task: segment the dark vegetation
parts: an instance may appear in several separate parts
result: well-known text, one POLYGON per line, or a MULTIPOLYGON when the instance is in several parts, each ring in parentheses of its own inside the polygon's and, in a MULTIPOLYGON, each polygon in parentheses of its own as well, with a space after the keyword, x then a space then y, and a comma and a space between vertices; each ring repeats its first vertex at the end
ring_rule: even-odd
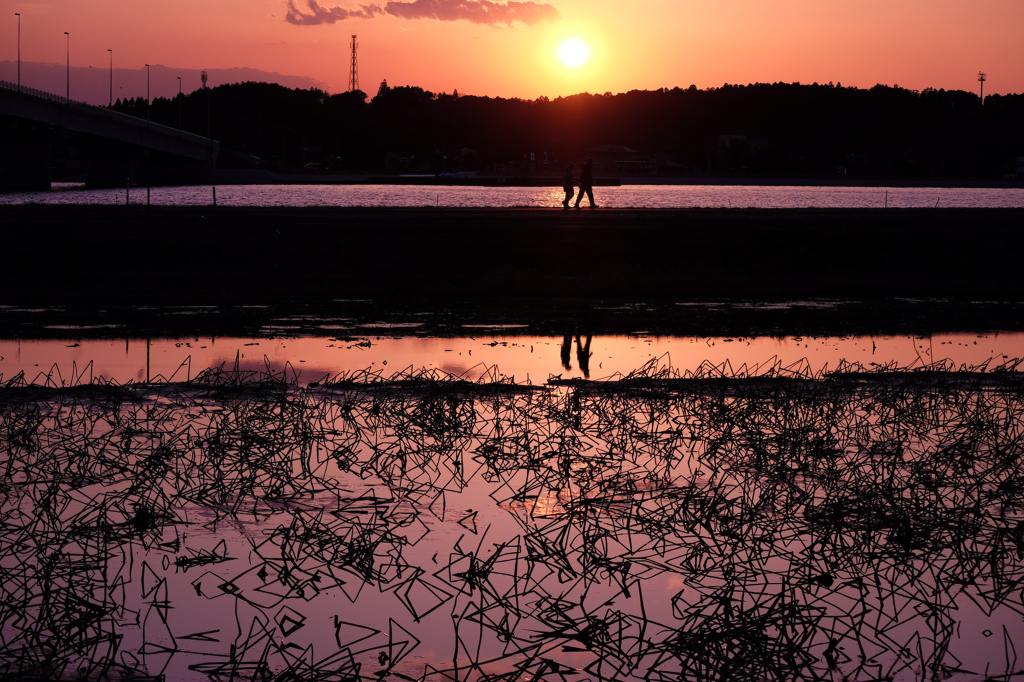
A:
POLYGON ((177 303, 353 298, 520 299, 526 300, 575 299, 689 300, 706 297, 806 300, 805 296, 868 299, 946 297, 978 301, 1022 301, 1024 292, 1018 256, 1024 247, 1021 209, 723 209, 562 211, 553 209, 313 208, 62 206, 0 206, 0 220, 8 229, 5 246, 11 256, 0 273, 0 284, 8 294, 51 301, 93 295, 110 303, 173 300, 177 303))
MULTIPOLYGON (((702 90, 693 87, 599 95, 581 94, 563 98, 528 100, 435 94, 414 86, 382 87, 371 100, 362 92, 336 94, 250 82, 197 91, 175 100, 156 98, 151 111, 152 120, 177 128, 180 108, 184 130, 220 138, 226 151, 221 162, 226 167, 261 167, 291 171, 314 163, 331 171, 478 170, 513 161, 519 170, 526 169, 530 153, 537 153, 537 170, 542 172, 545 151, 552 173, 567 159, 578 159, 600 145, 623 145, 656 162, 674 161, 673 172, 680 175, 825 175, 853 177, 963 177, 996 178, 1015 172, 1024 153, 1024 95, 987 95, 984 106, 976 93, 928 89, 921 92, 880 84, 868 90, 829 85, 774 84, 730 85, 702 90)), ((145 117, 145 100, 131 99, 115 103, 118 110, 145 117)))
POLYGON ((1018 361, 957 369, 949 363, 872 369, 844 362, 831 374, 773 362, 736 371, 707 364, 683 375, 656 359, 619 380, 526 385, 498 378, 495 366, 476 384, 437 370, 347 373, 300 385, 297 371, 252 371, 236 363, 128 385, 43 372, 0 382, 0 564, 1 680, 121 679, 151 682, 186 679, 336 682, 595 679, 624 681, 1010 679, 1019 668, 1024 560, 1024 393, 1018 361))

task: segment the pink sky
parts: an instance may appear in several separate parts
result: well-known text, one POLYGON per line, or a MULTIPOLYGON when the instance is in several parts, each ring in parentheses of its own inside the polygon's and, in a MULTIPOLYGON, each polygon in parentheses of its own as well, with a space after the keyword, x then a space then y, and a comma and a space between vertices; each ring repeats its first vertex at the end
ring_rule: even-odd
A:
POLYGON ((1024 23, 1024 3, 1019 0, 865 0, 843 3, 814 0, 552 0, 512 4, 511 9, 528 22, 501 23, 510 8, 504 1, 460 0, 470 19, 442 20, 454 0, 361 0, 377 4, 366 7, 358 0, 321 0, 319 13, 304 0, 294 0, 293 21, 341 20, 299 24, 286 22, 287 0, 177 0, 173 2, 117 0, 0 0, 6 17, 0 29, 1 62, 16 60, 16 11, 22 14, 22 57, 23 61, 65 63, 65 30, 71 33, 71 66, 107 68, 108 48, 114 49, 114 67, 136 69, 148 62, 182 72, 243 67, 309 78, 336 92, 346 90, 350 35, 359 35, 361 89, 373 95, 383 77, 392 85, 414 84, 435 91, 524 98, 663 87, 773 81, 830 82, 866 87, 879 83, 921 89, 929 86, 977 91, 977 70, 989 73, 985 93, 1024 92, 1019 32, 1024 23), (557 46, 574 36, 591 46, 591 58, 580 68, 567 68, 557 60, 557 46), (483 17, 497 17, 497 24, 473 23, 483 17))

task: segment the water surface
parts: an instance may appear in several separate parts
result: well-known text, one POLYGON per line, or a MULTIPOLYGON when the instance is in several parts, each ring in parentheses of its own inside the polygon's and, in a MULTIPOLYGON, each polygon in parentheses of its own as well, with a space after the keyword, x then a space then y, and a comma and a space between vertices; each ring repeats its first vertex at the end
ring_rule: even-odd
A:
POLYGON ((6 457, 0 477, 0 662, 6 674, 52 678, 369 680, 600 679, 626 680, 927 679, 979 680, 1015 673, 1023 640, 1024 472, 1020 464, 1024 387, 1016 375, 900 374, 794 380, 783 368, 756 382, 730 376, 680 384, 666 367, 653 364, 632 384, 541 389, 513 385, 492 374, 475 386, 453 383, 428 370, 406 373, 400 384, 374 379, 303 388, 281 373, 257 375, 231 367, 185 383, 42 390, 11 386, 0 391, 0 437, 6 457))
MULTIPOLYGON (((595 188, 596 201, 604 208, 849 208, 928 208, 937 207, 974 208, 1024 208, 1024 188, 901 188, 869 187, 625 185, 595 188)), ((377 185, 223 185, 216 188, 217 204, 227 206, 325 206, 358 207, 386 206, 397 207, 560 207, 564 194, 560 188, 486 187, 449 187, 377 185)), ((85 189, 81 186, 61 184, 48 191, 0 194, 0 204, 42 203, 51 204, 125 204, 126 189, 85 189)), ((149 198, 153 204, 190 206, 213 204, 213 189, 209 186, 153 187, 149 198)), ((127 193, 130 203, 145 205, 147 200, 146 188, 133 188, 127 193)))
POLYGON ((803 367, 814 374, 836 369, 843 361, 871 368, 894 364, 902 367, 921 366, 947 361, 956 367, 989 364, 994 367, 1024 356, 1024 333, 845 336, 676 337, 645 334, 545 336, 475 327, 464 336, 449 337, 415 336, 416 324, 382 325, 377 334, 347 335, 343 325, 334 325, 333 336, 290 336, 287 323, 265 327, 266 336, 252 338, 220 337, 90 339, 76 338, 34 340, 0 339, 0 382, 23 372, 29 383, 73 383, 72 377, 110 380, 120 383, 162 379, 184 381, 206 368, 238 365, 245 370, 281 372, 287 367, 302 385, 343 373, 367 369, 387 375, 407 368, 436 369, 475 381, 488 372, 523 383, 542 384, 552 377, 600 379, 626 374, 654 359, 681 372, 694 372, 705 366, 722 367, 725 372, 755 375, 777 365, 803 367))
POLYGON ((742 680, 986 680, 1017 672, 1024 639, 1024 381, 1016 371, 1024 354, 1024 333, 816 336, 542 335, 523 325, 467 325, 457 336, 420 335, 420 324, 315 319, 326 330, 307 336, 292 318, 268 318, 258 337, 79 338, 76 332, 117 332, 50 328, 66 338, 0 340, 0 637, 0 667, 7 675, 54 679, 165 679, 201 682, 234 679, 371 680, 742 680))

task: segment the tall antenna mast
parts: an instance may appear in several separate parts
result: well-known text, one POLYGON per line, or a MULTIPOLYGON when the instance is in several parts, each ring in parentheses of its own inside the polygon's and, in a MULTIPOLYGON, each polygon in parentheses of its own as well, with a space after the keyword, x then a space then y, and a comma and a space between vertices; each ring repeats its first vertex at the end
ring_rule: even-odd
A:
POLYGON ((352 41, 350 45, 351 49, 351 59, 349 83, 349 91, 352 92, 359 90, 358 68, 357 53, 358 44, 356 39, 357 35, 352 35, 352 41))
POLYGON ((201 80, 203 89, 206 89, 207 85, 208 77, 208 73, 206 69, 202 69, 201 72, 201 80))
POLYGON ((981 102, 983 106, 984 101, 984 97, 983 93, 984 83, 986 80, 986 73, 979 71, 978 74, 978 80, 980 84, 981 102))

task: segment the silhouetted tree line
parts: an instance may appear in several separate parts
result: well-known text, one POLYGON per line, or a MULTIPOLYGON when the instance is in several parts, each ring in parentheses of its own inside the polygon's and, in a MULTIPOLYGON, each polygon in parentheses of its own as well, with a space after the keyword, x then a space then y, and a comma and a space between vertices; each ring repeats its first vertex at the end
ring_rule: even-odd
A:
MULTIPOLYGON (((780 83, 730 85, 702 90, 693 87, 526 100, 437 94, 413 86, 389 87, 385 82, 371 100, 362 91, 332 95, 320 90, 289 89, 275 84, 247 82, 197 91, 175 99, 156 98, 150 113, 153 121, 177 128, 179 116, 184 130, 221 139, 225 167, 265 167, 288 171, 313 163, 332 170, 380 172, 405 168, 432 171, 487 168, 497 162, 514 162, 522 169, 531 152, 536 154, 537 170, 542 170, 545 151, 552 171, 567 159, 579 159, 599 145, 623 145, 651 158, 665 160, 678 174, 843 174, 869 176, 991 177, 1014 171, 1013 159, 1024 154, 1024 95, 987 95, 984 106, 976 93, 929 89, 918 91, 880 85, 867 89, 780 83)), ((131 99, 115 103, 114 109, 145 118, 145 100, 131 99)))

